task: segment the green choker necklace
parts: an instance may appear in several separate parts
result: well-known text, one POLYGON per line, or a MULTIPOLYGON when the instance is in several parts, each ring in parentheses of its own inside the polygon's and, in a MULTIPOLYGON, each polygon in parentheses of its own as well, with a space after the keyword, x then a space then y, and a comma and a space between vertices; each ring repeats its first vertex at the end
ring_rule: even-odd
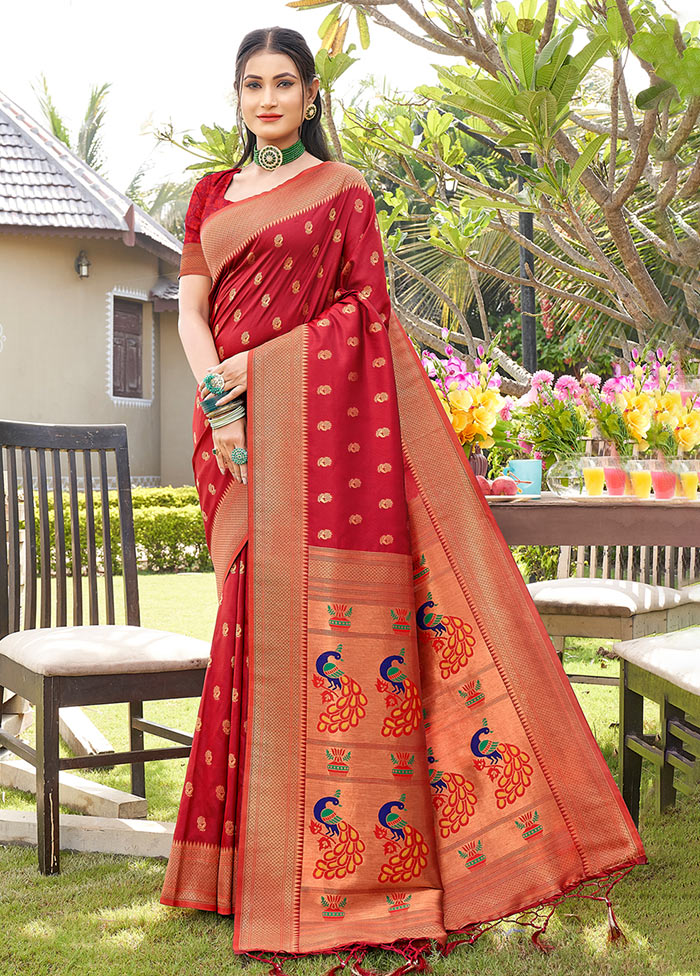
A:
POLYGON ((288 163, 300 157, 305 152, 305 146, 300 138, 294 144, 284 149, 281 149, 274 145, 265 146, 262 150, 258 151, 257 146, 254 147, 253 158, 256 164, 269 171, 273 171, 283 164, 288 163))

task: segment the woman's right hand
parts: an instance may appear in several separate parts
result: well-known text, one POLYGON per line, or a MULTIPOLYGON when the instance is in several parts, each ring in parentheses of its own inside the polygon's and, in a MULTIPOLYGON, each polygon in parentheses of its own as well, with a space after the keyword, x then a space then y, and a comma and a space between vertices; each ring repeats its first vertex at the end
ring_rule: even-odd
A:
POLYGON ((222 475, 227 468, 237 482, 247 484, 247 464, 237 465, 231 459, 231 452, 236 447, 246 447, 246 418, 242 417, 223 426, 212 430, 213 444, 216 449, 215 457, 222 475))

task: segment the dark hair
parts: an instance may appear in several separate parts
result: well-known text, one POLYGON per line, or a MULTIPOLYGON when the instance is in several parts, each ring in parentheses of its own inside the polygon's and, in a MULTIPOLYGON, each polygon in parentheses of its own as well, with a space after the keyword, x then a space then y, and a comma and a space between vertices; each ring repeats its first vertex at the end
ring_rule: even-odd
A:
MULTIPOLYGON (((237 109, 237 122, 239 133, 244 144, 243 154, 233 167, 238 169, 249 159, 253 159, 253 151, 256 144, 256 135, 243 121, 240 105, 243 72, 249 58, 260 51, 270 51, 288 55, 294 63, 304 86, 308 87, 312 82, 316 74, 314 57, 303 35, 294 30, 276 26, 253 30, 245 35, 237 51, 234 84, 238 100, 237 109)), ((321 123, 322 111, 322 102, 319 89, 315 99, 316 113, 312 119, 304 119, 301 126, 300 137, 307 151, 321 160, 332 159, 321 123)))

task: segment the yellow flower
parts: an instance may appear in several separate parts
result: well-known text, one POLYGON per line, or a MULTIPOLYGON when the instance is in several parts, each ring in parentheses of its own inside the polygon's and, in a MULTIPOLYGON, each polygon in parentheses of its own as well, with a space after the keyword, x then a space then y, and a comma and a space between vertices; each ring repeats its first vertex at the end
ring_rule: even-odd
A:
POLYGON ((448 390, 447 397, 451 413, 452 424, 461 442, 470 444, 477 442, 482 446, 489 447, 494 443, 491 434, 505 401, 498 391, 492 388, 483 389, 479 387, 460 388, 453 382, 448 390))
POLYGON ((636 392, 631 389, 618 394, 619 405, 622 411, 624 420, 632 436, 637 442, 645 450, 648 445, 645 439, 654 415, 654 403, 651 397, 645 392, 636 392))
POLYGON ((685 410, 674 430, 674 436, 679 446, 683 452, 688 452, 693 450, 700 445, 700 411, 693 409, 685 410))
POLYGON ((657 393, 654 411, 654 415, 660 424, 674 428, 678 423, 683 412, 683 406, 680 392, 667 390, 664 394, 657 393))

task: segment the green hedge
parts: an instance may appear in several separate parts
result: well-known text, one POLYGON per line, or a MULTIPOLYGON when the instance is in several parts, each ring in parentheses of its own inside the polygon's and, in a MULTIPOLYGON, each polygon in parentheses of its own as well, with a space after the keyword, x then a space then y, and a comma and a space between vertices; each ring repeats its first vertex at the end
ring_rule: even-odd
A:
MULTIPOLYGON (((134 488, 132 492, 135 538, 139 569, 164 572, 183 570, 202 571, 212 569, 206 541, 203 521, 195 488, 187 487, 180 488, 134 488)), ((109 499, 111 555, 113 573, 121 573, 121 550, 117 493, 110 490, 109 499)), ((78 513, 82 567, 86 567, 87 553, 86 507, 84 493, 80 493, 78 499, 78 513)), ((94 515, 98 565, 101 570, 104 561, 102 515, 99 495, 94 495, 94 515)), ((66 549, 69 560, 72 553, 70 512, 67 499, 64 495, 64 529, 66 549)), ((52 569, 55 569, 55 526, 52 496, 49 500, 49 517, 52 569)), ((35 492, 35 523, 37 547, 39 553, 39 531, 38 506, 35 492)))

